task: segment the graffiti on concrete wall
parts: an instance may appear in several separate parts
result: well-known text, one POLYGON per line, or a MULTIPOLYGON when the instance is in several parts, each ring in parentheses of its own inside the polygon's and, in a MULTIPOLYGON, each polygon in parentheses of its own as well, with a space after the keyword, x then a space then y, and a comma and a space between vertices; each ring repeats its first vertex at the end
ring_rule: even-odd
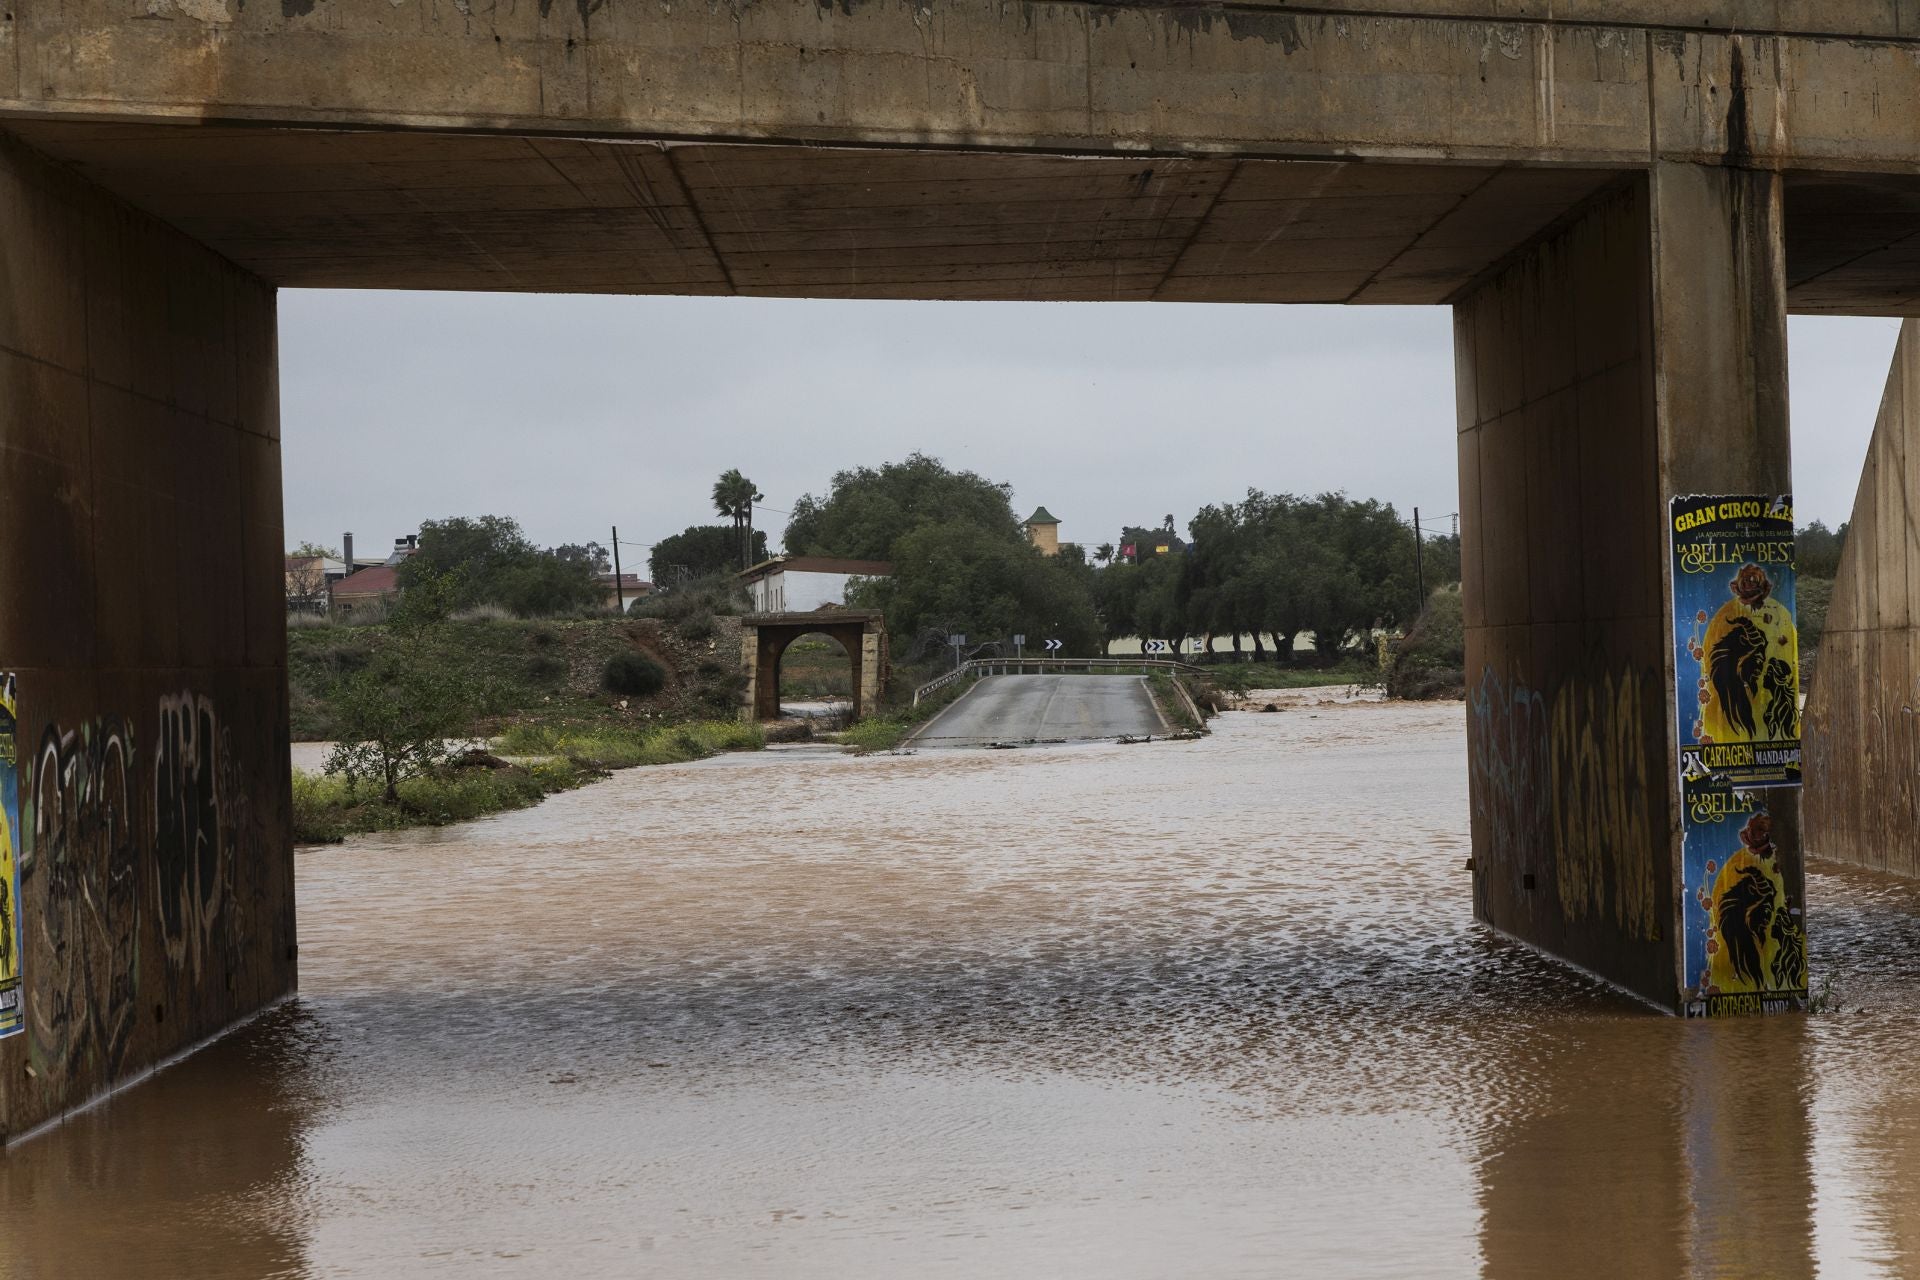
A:
POLYGON ((17 727, 17 686, 14 674, 0 672, 0 1039, 24 1030, 19 859, 25 839, 20 820, 20 764, 17 727))
POLYGON ((1488 667, 1468 696, 1470 743, 1470 799, 1474 829, 1488 848, 1497 852, 1493 862, 1509 875, 1515 895, 1521 891, 1527 858, 1523 852, 1545 848, 1550 811, 1549 718, 1545 698, 1518 680, 1507 680, 1488 667))
POLYGON ((1570 921, 1608 916, 1631 935, 1652 940, 1661 936, 1656 903, 1656 806, 1664 805, 1664 791, 1648 757, 1649 698, 1657 698, 1658 681, 1652 675, 1623 672, 1617 677, 1569 680, 1549 699, 1520 679, 1503 677, 1488 667, 1468 696, 1472 803, 1476 837, 1490 864, 1482 873, 1506 875, 1516 896, 1529 891, 1529 868, 1551 866, 1560 914, 1570 921))
POLYGON ((160 699, 151 770, 137 754, 133 727, 119 716, 101 716, 75 730, 51 725, 42 736, 25 773, 24 828, 31 836, 19 861, 24 900, 37 904, 24 938, 24 1015, 34 1061, 45 1068, 92 1066, 106 1079, 120 1072, 136 1025, 141 979, 140 942, 157 938, 168 969, 197 987, 208 970, 216 933, 229 967, 246 940, 234 934, 226 907, 232 896, 233 856, 241 793, 212 700, 187 693, 160 699))
POLYGON ((238 805, 245 791, 231 774, 233 752, 224 749, 224 737, 212 699, 185 692, 159 701, 159 735, 155 747, 153 805, 156 902, 163 945, 170 964, 200 979, 224 908, 230 899, 238 805))
POLYGON ((1554 841, 1559 899, 1567 919, 1578 919, 1610 912, 1614 924, 1631 936, 1656 941, 1661 935, 1655 907, 1655 805, 1666 806, 1660 773, 1649 768, 1647 702, 1658 696, 1655 678, 1624 672, 1618 677, 1569 682, 1555 696, 1551 725, 1554 841))
POLYGON ((26 899, 38 904, 25 935, 27 1018, 34 1058, 44 1066, 92 1059, 108 1075, 120 1069, 134 1025, 138 977, 139 911, 135 747, 132 731, 119 717, 103 717, 76 731, 48 727, 33 758, 28 784, 31 838, 21 869, 26 899))

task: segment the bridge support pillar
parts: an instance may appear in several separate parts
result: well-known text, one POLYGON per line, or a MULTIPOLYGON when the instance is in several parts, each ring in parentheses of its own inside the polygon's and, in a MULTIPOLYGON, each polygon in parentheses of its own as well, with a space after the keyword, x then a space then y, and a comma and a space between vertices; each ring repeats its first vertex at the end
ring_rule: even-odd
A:
POLYGON ((169 228, 0 135, 0 677, 16 715, 0 714, 0 864, 18 857, 18 931, 0 929, 10 955, 0 965, 0 995, 19 995, 25 1029, 0 1039, 0 1140, 19 1133, 227 1026, 293 988, 295 971, 275 305, 273 289, 169 228))
MULTIPOLYGON (((1699 1011, 1700 979, 1683 958, 1688 918, 1683 870, 1683 812, 1678 770, 1668 502, 1673 495, 1790 493, 1781 193, 1778 176, 1735 168, 1661 164, 1604 195, 1456 303, 1455 317, 1475 907, 1479 919, 1672 1011, 1699 1011)), ((1796 926, 1803 895, 1796 792, 1771 790, 1772 852, 1796 926)))

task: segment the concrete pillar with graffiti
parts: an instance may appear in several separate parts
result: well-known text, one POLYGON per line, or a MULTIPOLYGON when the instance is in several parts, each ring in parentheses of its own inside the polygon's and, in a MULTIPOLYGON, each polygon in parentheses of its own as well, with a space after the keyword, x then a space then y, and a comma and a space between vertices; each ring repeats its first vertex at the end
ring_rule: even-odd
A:
POLYGON ((10 140, 0 142, 0 418, 0 806, 0 918, 0 1140, 26 1130, 255 1011, 293 988, 295 966, 274 291, 163 223, 139 213, 10 140))
POLYGON ((1798 832, 1798 724, 1790 722, 1798 655, 1780 641, 1792 633, 1791 514, 1780 193, 1777 175, 1729 166, 1661 164, 1623 181, 1461 300, 1455 310, 1464 585, 1467 611, 1474 900, 1478 918, 1677 1013, 1788 1007, 1804 998, 1803 879, 1798 832), (1677 499, 1737 504, 1739 530, 1726 531, 1711 574, 1674 574, 1677 499), (1710 710, 1724 748, 1734 736, 1776 761, 1792 755, 1792 778, 1712 768, 1688 782, 1681 775, 1708 729, 1710 710), (1755 643, 1714 681, 1712 643, 1729 635, 1755 643))

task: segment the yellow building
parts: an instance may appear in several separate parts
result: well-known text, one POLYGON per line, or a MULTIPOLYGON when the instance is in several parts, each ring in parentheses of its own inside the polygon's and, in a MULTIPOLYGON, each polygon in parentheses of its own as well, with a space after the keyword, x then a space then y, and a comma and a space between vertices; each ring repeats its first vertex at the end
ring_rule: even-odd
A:
POLYGON ((1031 544, 1050 557, 1059 553, 1058 527, 1060 522, 1041 505, 1025 523, 1025 528, 1031 544))

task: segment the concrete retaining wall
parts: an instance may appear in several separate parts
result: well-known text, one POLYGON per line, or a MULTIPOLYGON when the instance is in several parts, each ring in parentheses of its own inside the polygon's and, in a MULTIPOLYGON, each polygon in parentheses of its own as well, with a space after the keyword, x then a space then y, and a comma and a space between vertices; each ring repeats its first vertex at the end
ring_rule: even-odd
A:
POLYGON ((271 289, 174 231, 0 137, 0 669, 18 677, 23 826, 22 921, 26 1031, 0 1042, 0 1137, 16 1135, 291 990, 295 968, 274 299, 271 289))
POLYGON ((1916 714, 1916 691, 1920 689, 1920 469, 1920 326, 1909 320, 1902 327, 1854 508, 1806 709, 1807 845, 1820 855, 1909 876, 1920 876, 1920 715, 1916 714))

